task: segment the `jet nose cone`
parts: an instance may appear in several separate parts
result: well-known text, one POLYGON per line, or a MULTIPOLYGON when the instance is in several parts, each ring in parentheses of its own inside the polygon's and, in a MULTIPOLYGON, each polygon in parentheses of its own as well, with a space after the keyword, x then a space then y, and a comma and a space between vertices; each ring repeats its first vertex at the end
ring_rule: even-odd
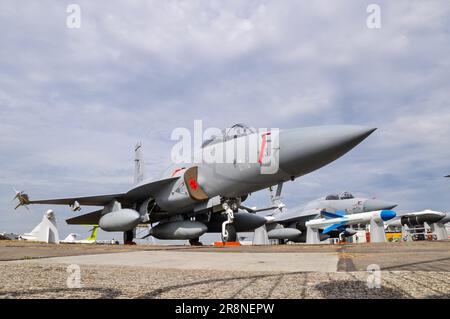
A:
POLYGON ((372 128, 363 126, 351 125, 345 126, 334 126, 336 139, 334 142, 342 145, 351 145, 355 146, 361 142, 374 132, 378 128, 372 128))
POLYGON ((352 149, 377 129, 374 128, 350 125, 342 126, 328 126, 293 129, 280 132, 280 165, 283 170, 291 175, 298 176, 308 173, 332 162, 340 157, 352 149))
POLYGON ((369 199, 364 202, 364 211, 366 212, 384 210, 390 210, 396 207, 398 205, 397 204, 390 202, 381 200, 373 199, 369 199))
POLYGON ((388 210, 385 210, 381 211, 381 212, 380 216, 383 221, 386 221, 394 218, 395 216, 396 218, 396 213, 394 211, 388 210))

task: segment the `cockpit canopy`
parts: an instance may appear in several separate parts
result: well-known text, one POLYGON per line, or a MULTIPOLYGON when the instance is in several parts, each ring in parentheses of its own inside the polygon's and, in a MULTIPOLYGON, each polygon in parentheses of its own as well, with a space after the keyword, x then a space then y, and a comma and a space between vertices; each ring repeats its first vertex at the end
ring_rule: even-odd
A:
POLYGON ((344 192, 340 194, 331 194, 325 197, 327 198, 324 199, 329 200, 339 200, 352 199, 355 197, 349 192, 344 192))
POLYGON ((209 139, 205 140, 202 145, 202 148, 208 145, 215 144, 215 143, 230 140, 230 139, 248 135, 255 133, 255 130, 247 125, 242 123, 237 123, 239 124, 235 124, 229 128, 223 129, 220 135, 218 136, 213 136, 209 139))
POLYGON ((345 192, 341 194, 340 197, 341 201, 343 199, 352 199, 355 197, 349 192, 345 192))
POLYGON ((255 131, 255 130, 247 125, 242 123, 239 123, 234 125, 230 128, 226 129, 223 130, 224 134, 227 139, 239 137, 248 135, 256 132, 255 131))

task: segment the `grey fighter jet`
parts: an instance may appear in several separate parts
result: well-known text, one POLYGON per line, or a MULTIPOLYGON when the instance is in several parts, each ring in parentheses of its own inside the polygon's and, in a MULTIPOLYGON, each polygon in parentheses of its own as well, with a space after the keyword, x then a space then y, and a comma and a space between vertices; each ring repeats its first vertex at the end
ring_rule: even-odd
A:
POLYGON ((217 162, 208 161, 174 164, 157 179, 149 180, 144 177, 140 152, 141 145, 136 146, 135 177, 135 185, 121 193, 91 196, 78 196, 56 199, 33 199, 23 192, 17 192, 16 197, 21 205, 38 204, 69 205, 73 211, 80 211, 81 205, 98 206, 103 208, 93 212, 68 219, 68 224, 91 225, 99 225, 103 231, 124 232, 124 242, 133 241, 134 230, 138 224, 148 223, 152 225, 149 235, 163 239, 187 239, 193 244, 197 243, 200 236, 209 231, 220 231, 224 242, 236 241, 236 231, 249 231, 259 227, 265 223, 265 218, 254 214, 249 214, 242 204, 251 193, 290 181, 325 166, 347 153, 372 133, 376 129, 359 126, 329 126, 298 128, 282 130, 272 130, 262 133, 242 124, 237 124, 211 139, 203 143, 200 152, 214 154, 230 149, 237 150, 231 161, 217 162), (248 154, 245 141, 256 139, 258 146, 254 154, 248 154), (256 161, 249 159, 255 157, 256 161))
MULTIPOLYGON (((277 195, 272 196, 272 203, 279 205, 275 210, 267 214, 268 222, 266 226, 269 239, 277 239, 281 242, 288 240, 295 242, 306 242, 306 222, 313 219, 321 218, 323 212, 327 212, 331 213, 338 212, 344 214, 356 214, 375 211, 386 210, 390 210, 397 206, 397 204, 382 200, 357 197, 354 197, 351 193, 347 192, 329 195, 324 198, 312 201, 300 208, 284 211, 279 199, 280 191, 277 190, 277 195)), ((327 234, 320 234, 320 239, 323 240, 330 238, 348 237, 357 233, 349 227, 344 229, 338 229, 327 234)))

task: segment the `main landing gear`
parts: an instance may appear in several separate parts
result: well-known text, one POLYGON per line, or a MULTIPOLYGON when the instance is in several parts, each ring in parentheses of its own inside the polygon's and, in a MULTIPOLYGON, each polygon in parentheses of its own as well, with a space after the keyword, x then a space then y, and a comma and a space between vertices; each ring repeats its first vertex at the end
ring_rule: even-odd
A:
POLYGON ((201 241, 200 243, 199 237, 191 239, 190 238, 189 242, 191 246, 201 246, 203 245, 201 241))
POLYGON ((221 235, 222 239, 222 242, 235 242, 237 239, 237 234, 235 226, 233 225, 234 219, 234 212, 238 211, 239 204, 240 204, 238 199, 234 199, 236 200, 229 200, 223 203, 222 206, 225 211, 226 216, 227 214, 227 219, 222 225, 222 231, 221 235))
POLYGON ((136 244, 133 240, 135 237, 135 231, 134 229, 129 231, 124 232, 124 244, 127 245, 136 245, 136 244))

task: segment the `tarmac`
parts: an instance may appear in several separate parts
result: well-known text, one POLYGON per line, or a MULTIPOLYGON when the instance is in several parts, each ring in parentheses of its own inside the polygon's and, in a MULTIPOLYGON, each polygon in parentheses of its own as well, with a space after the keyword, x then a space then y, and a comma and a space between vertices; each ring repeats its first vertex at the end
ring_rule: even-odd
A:
POLYGON ((17 241, 0 241, 0 298, 247 298, 445 298, 450 299, 450 241, 434 241, 368 244, 326 245, 291 245, 212 247, 136 245, 132 246, 114 245, 42 244, 17 241), (80 271, 78 277, 73 276, 73 266, 80 271))

